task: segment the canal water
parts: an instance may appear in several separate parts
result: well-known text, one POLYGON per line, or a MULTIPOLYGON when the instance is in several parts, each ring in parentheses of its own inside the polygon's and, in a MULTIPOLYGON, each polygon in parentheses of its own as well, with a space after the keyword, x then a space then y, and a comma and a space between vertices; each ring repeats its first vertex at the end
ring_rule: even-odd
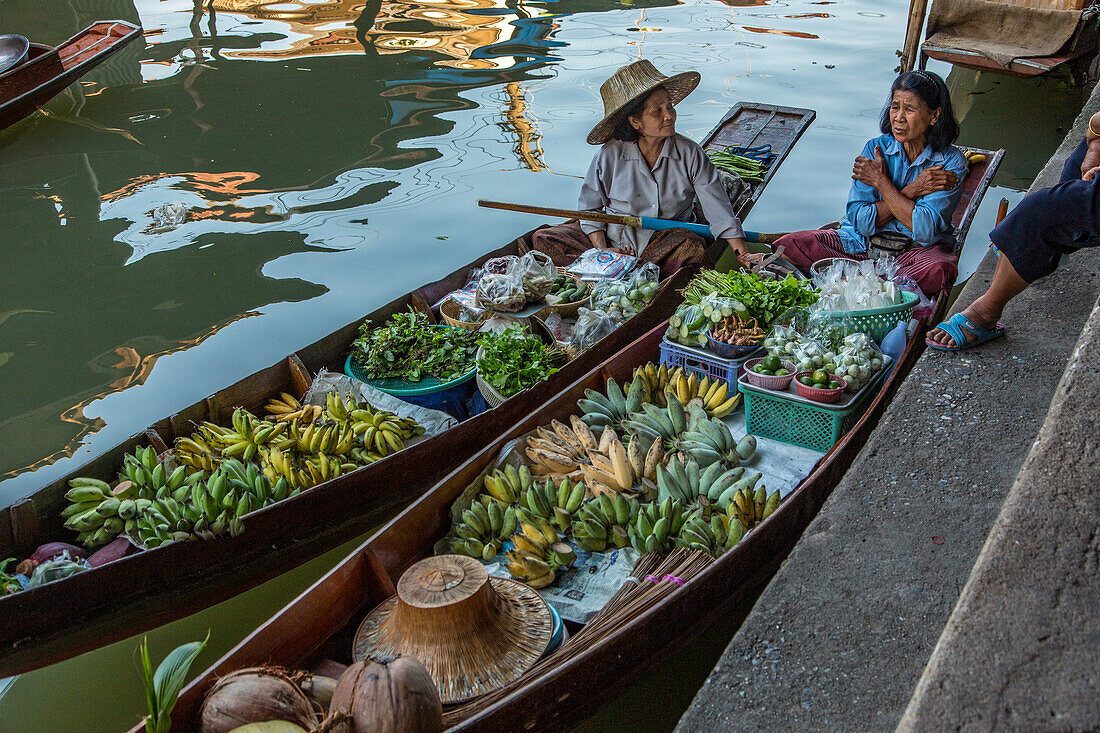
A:
MULTIPOLYGON (((614 68, 644 56, 667 74, 697 68, 703 83, 679 107, 678 131, 699 139, 739 100, 814 108, 818 116, 752 213, 748 225, 763 232, 810 228, 841 216, 854 157, 876 129, 903 36, 908 4, 901 0, 547 0, 446 0, 397 2, 336 0, 3 0, 0 29, 53 45, 99 18, 141 23, 144 36, 23 122, 0 133, 0 502, 11 503, 159 419, 271 363, 426 281, 433 280, 540 223, 529 216, 478 209, 476 199, 487 198, 572 208, 593 149, 583 139, 603 114, 598 87, 614 68)), ((1025 81, 931 65, 949 81, 966 145, 1007 149, 1007 158, 977 217, 962 262, 967 275, 984 254, 999 198, 1017 202, 1080 108, 1081 91, 1063 79, 1025 81)), ((132 639, 0 685, 0 729, 117 731, 137 721, 144 708, 132 639)), ((155 655, 213 630, 205 665, 311 582, 340 556, 335 551, 237 598, 149 634, 155 655)), ((672 725, 734 628, 732 621, 653 677, 599 722, 603 729, 638 720, 672 725), (677 689, 666 702, 652 690, 677 689)))

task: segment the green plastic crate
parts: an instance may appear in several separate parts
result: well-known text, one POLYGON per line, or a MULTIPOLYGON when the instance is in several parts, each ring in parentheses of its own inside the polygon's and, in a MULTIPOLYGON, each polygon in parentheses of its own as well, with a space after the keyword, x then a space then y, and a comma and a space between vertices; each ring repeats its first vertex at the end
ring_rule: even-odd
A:
POLYGON ((856 400, 844 408, 832 408, 807 404, 790 400, 778 393, 759 392, 739 382, 737 387, 743 396, 747 432, 760 437, 764 437, 823 452, 827 451, 846 433, 854 426, 878 391, 887 369, 883 369, 856 400))
POLYGON ((915 308, 919 304, 920 300, 916 294, 908 291, 901 291, 904 297, 902 303, 880 308, 855 311, 828 311, 823 314, 832 320, 845 320, 849 322, 853 331, 858 331, 866 333, 877 343, 881 343, 887 334, 897 325, 898 321, 909 321, 915 308))

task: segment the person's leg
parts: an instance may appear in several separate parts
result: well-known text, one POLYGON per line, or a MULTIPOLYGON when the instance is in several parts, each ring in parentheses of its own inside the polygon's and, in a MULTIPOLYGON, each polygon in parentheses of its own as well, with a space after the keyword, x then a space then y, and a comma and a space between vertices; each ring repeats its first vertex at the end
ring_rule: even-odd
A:
POLYGON ((553 261, 555 265, 563 267, 570 265, 583 252, 593 247, 577 221, 573 220, 562 224, 543 228, 535 231, 531 237, 533 249, 548 255, 553 261))
MULTIPOLYGON (((987 291, 962 311, 963 315, 978 326, 990 330, 997 328, 1004 309, 1010 300, 1023 291, 1029 284, 1016 271, 1007 257, 1002 256, 998 261, 992 281, 987 291)), ((954 348, 957 344, 950 334, 939 327, 929 332, 927 339, 949 348, 954 348)), ((976 340, 977 336, 962 328, 968 342, 976 340)))
POLYGON ((641 263, 650 262, 659 266, 662 280, 685 267, 713 267, 713 263, 707 253, 706 242, 701 236, 682 228, 674 228, 666 230, 659 230, 655 232, 645 246, 639 258, 641 263))
POLYGON ((935 297, 938 293, 948 290, 953 286, 958 275, 958 258, 950 247, 936 245, 927 247, 919 246, 911 247, 896 258, 898 273, 914 280, 923 292, 930 297, 935 297))
POLYGON ((783 249, 783 256, 803 272, 809 272, 811 265, 819 260, 834 257, 846 257, 858 260, 865 259, 865 254, 849 254, 844 251, 839 235, 835 230, 807 230, 787 234, 777 240, 772 246, 773 251, 778 251, 781 245, 783 249))

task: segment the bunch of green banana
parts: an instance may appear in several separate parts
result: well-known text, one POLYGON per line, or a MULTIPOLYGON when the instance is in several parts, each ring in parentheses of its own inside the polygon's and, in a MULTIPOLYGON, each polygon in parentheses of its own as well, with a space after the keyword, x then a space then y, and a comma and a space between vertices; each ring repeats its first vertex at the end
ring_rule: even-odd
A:
POLYGON ((505 540, 512 536, 518 525, 518 510, 512 506, 504 507, 488 495, 483 495, 463 512, 461 522, 455 524, 453 528, 454 537, 451 541, 452 551, 464 555, 489 561, 495 557, 505 540))
POLYGON ((623 421, 622 426, 627 431, 640 437, 647 446, 653 441, 661 440, 668 450, 674 449, 676 438, 688 428, 688 418, 684 406, 675 396, 669 395, 666 407, 660 408, 651 403, 645 403, 639 411, 632 413, 623 421))
POLYGON ((507 561, 505 567, 511 575, 534 588, 543 588, 554 581, 558 570, 572 566, 576 559, 575 551, 567 544, 562 542, 554 529, 544 519, 540 526, 526 522, 522 522, 518 531, 509 538, 515 548, 510 550, 506 554, 507 561))
POLYGON ((646 382, 642 377, 635 377, 624 394, 623 389, 612 377, 607 380, 606 396, 588 388, 585 392, 585 397, 577 401, 582 413, 581 419, 592 428, 608 426, 618 428, 624 419, 641 408, 644 402, 646 382))
POLYGON ((558 484, 552 478, 542 482, 535 482, 518 497, 519 506, 529 515, 553 522, 561 535, 570 532, 574 515, 580 508, 586 493, 585 483, 574 483, 565 477, 558 484))
POLYGON ((761 485, 754 490, 750 485, 740 489, 733 494, 725 510, 730 517, 736 517, 746 529, 751 529, 768 517, 778 508, 781 498, 778 491, 768 494, 765 486, 761 485))
POLYGON ((158 456, 154 447, 137 447, 134 453, 125 455, 119 477, 119 481, 129 481, 134 485, 137 496, 144 498, 162 498, 167 495, 178 496, 185 495, 184 485, 192 481, 201 479, 201 475, 193 479, 189 479, 187 468, 180 466, 169 473, 167 466, 158 456))
POLYGON ((728 469, 721 463, 715 462, 703 469, 695 458, 690 456, 685 459, 681 455, 669 461, 668 468, 657 467, 657 500, 662 501, 670 498, 688 505, 697 502, 708 504, 719 504, 721 497, 745 475, 745 469, 740 467, 728 469), (700 502, 700 496, 706 496, 706 502, 700 502))
POLYGON ((727 550, 732 549, 744 536, 747 531, 744 525, 735 517, 731 519, 726 515, 716 513, 711 517, 709 522, 699 515, 691 516, 681 528, 676 539, 676 544, 686 548, 705 551, 717 558, 727 550))
POLYGON ((622 548, 629 544, 627 529, 638 506, 638 502, 621 493, 603 493, 596 497, 589 499, 583 503, 572 524, 572 531, 574 539, 581 548, 594 552, 603 552, 610 546, 622 548))
POLYGON ((102 480, 85 477, 78 477, 69 481, 70 490, 65 495, 70 503, 62 511, 65 527, 78 533, 78 542, 89 548, 106 544, 119 535, 125 528, 125 520, 119 517, 119 508, 125 500, 128 511, 133 506, 136 493, 132 482, 124 481, 114 488, 102 480))
POLYGON ((627 531, 630 545, 641 553, 656 552, 667 554, 672 548, 673 543, 681 528, 692 515, 684 508, 684 504, 670 497, 658 502, 652 502, 640 506, 634 519, 627 531))
POLYGON ((643 401, 654 403, 661 408, 667 406, 666 389, 671 379, 675 379, 682 371, 682 367, 677 367, 671 371, 665 363, 658 365, 651 362, 638 367, 634 371, 634 379, 642 378, 643 384, 643 401))
POLYGON ((689 406, 687 427, 674 442, 676 448, 693 456, 701 466, 708 466, 719 461, 730 467, 736 467, 743 461, 751 459, 755 453, 757 444, 756 437, 748 433, 739 440, 735 439, 728 427, 723 421, 708 417, 702 407, 695 404, 689 406))
POLYGON ((495 469, 484 476, 483 483, 484 488, 488 495, 504 506, 516 503, 525 492, 533 486, 534 482, 530 469, 526 466, 522 466, 518 469, 509 463, 502 468, 495 469))

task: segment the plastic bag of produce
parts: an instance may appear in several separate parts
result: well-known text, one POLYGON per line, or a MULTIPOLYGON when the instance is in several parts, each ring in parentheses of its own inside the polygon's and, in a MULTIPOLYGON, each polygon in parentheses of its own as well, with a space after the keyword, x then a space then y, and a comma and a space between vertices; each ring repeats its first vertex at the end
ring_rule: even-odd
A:
POLYGON ((706 347, 708 343, 707 333, 714 323, 704 311, 701 305, 692 305, 684 303, 679 307, 670 319, 665 336, 670 341, 694 348, 706 347))
POLYGON ((557 272, 556 266, 548 255, 535 251, 530 251, 518 258, 512 263, 510 271, 521 283, 527 302, 543 301, 552 288, 557 272))
POLYGON ((794 328, 790 326, 777 324, 773 326, 763 343, 769 354, 790 360, 800 345, 802 338, 801 334, 794 328))
POLYGON ((507 255, 502 257, 494 258, 487 260, 483 265, 479 274, 479 278, 485 274, 496 274, 500 275, 508 273, 510 271, 518 257, 513 255, 507 255))
POLYGON ((736 314, 747 319, 747 309, 739 300, 729 297, 725 297, 714 293, 703 298, 699 304, 703 312, 713 323, 717 323, 736 314))
POLYGON ((526 306, 527 300, 523 286, 522 279, 514 273, 497 274, 493 273, 486 273, 481 278, 476 289, 476 304, 490 310, 509 312, 518 312, 526 306))
POLYGON ((815 340, 807 337, 802 337, 790 359, 799 371, 823 369, 831 373, 835 373, 836 365, 836 353, 815 340))
POLYGON ((623 280, 606 280, 595 282, 589 301, 590 307, 607 313, 611 318, 620 323, 633 316, 637 311, 635 305, 628 296, 629 288, 628 282, 623 280))
POLYGON ((841 349, 837 352, 835 373, 847 382, 847 391, 854 393, 860 389, 883 368, 885 361, 880 348, 866 333, 858 332, 845 337, 841 349))
POLYGON ((570 344, 577 349, 587 349, 612 332, 619 324, 604 311, 597 309, 589 309, 581 307, 578 312, 578 317, 570 336, 570 344))
POLYGON ((65 551, 58 557, 38 565, 26 586, 28 590, 56 580, 66 578, 92 568, 86 559, 72 557, 69 552, 65 551))
POLYGON ((619 279, 635 267, 638 258, 610 250, 592 248, 584 252, 566 269, 584 280, 619 279))
POLYGON ((477 321, 484 310, 476 304, 476 292, 483 272, 482 268, 474 268, 470 273, 466 284, 461 288, 445 295, 432 305, 432 308, 437 310, 446 300, 452 300, 460 306, 461 311, 460 320, 477 321), (476 316, 471 318, 464 317, 471 315, 476 316))

